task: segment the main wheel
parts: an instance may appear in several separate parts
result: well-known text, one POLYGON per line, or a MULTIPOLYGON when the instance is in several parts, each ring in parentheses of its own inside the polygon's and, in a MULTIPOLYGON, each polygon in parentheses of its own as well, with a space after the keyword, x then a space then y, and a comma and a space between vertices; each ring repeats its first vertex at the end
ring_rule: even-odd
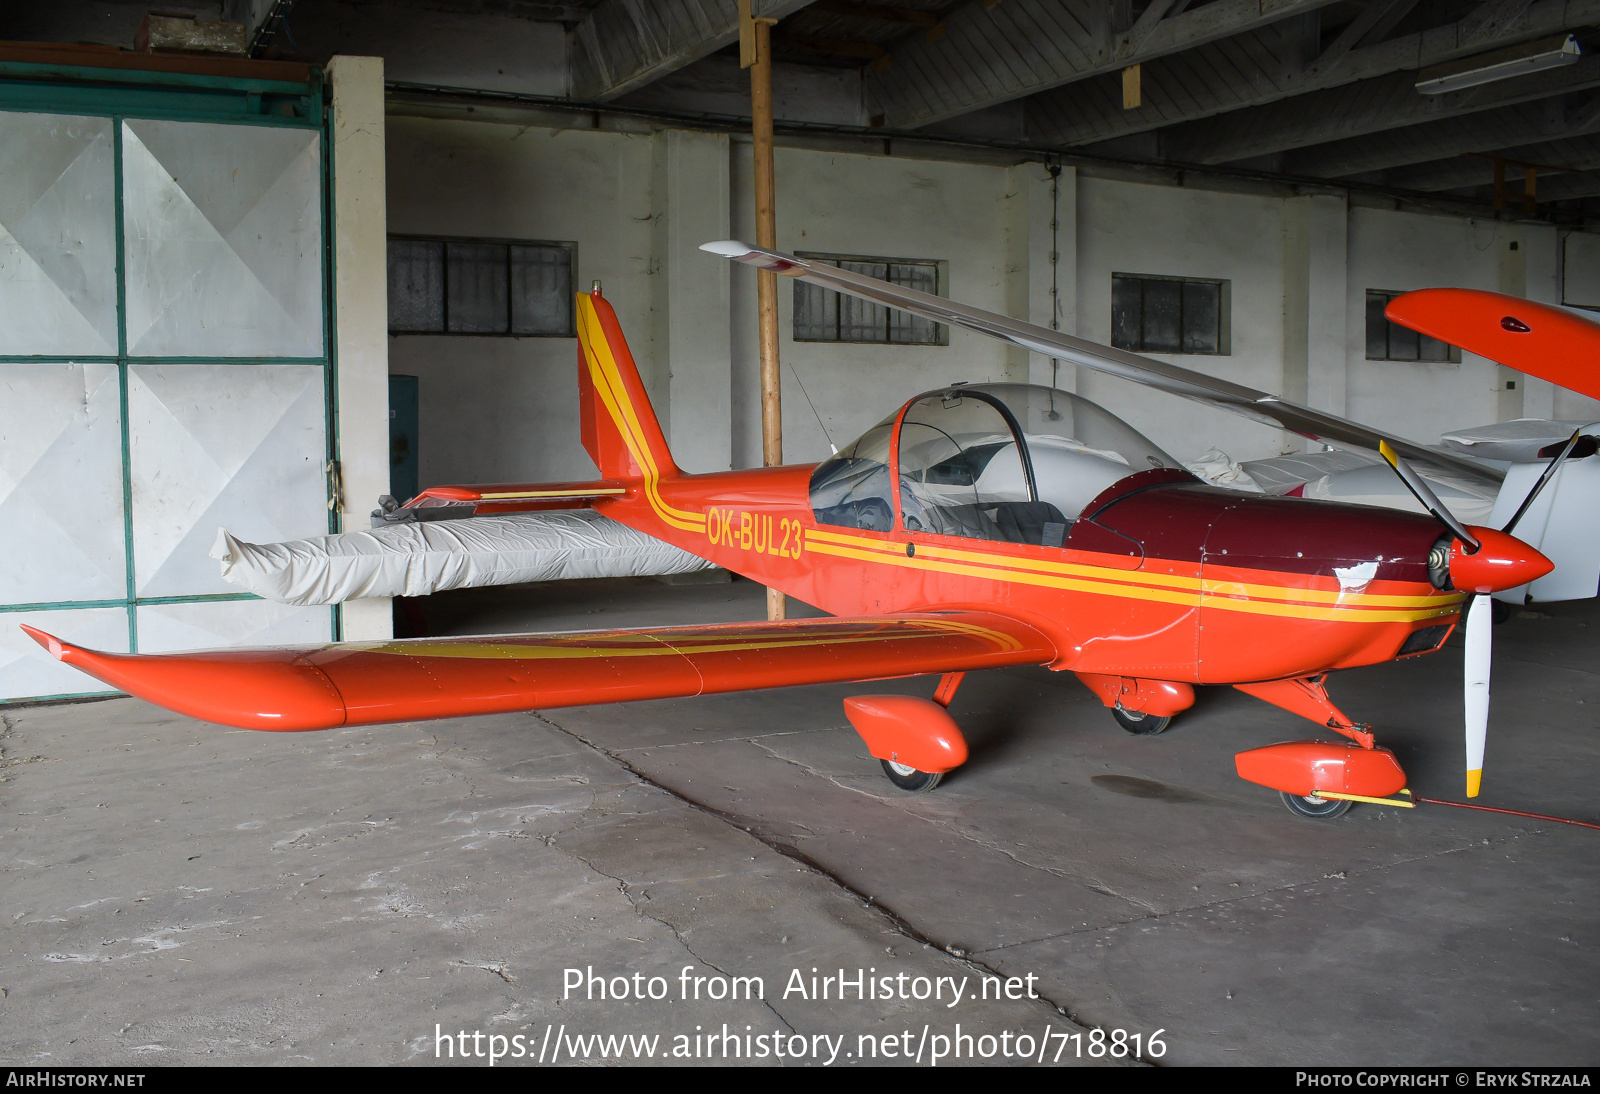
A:
POLYGON ((921 771, 910 766, 881 759, 883 770, 892 783, 902 790, 913 792, 923 792, 932 790, 942 779, 943 773, 932 773, 921 771))
POLYGON ((1157 735, 1167 729, 1172 720, 1171 716, 1160 717, 1146 713, 1130 711, 1118 705, 1112 707, 1113 716, 1120 726, 1130 733, 1138 735, 1157 735))
POLYGON ((1298 816, 1315 819, 1330 819, 1338 817, 1349 811, 1353 803, 1348 800, 1325 798, 1315 795, 1301 796, 1279 791, 1284 804, 1290 811, 1298 816))

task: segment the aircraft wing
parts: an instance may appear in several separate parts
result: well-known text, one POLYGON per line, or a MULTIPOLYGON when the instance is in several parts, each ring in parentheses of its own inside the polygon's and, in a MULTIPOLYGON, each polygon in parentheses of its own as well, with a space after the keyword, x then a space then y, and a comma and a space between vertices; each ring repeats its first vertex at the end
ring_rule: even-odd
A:
POLYGON ((1355 422, 1286 401, 1280 397, 1153 358, 1112 347, 817 262, 735 241, 702 244, 702 250, 940 322, 997 338, 1035 352, 1238 413, 1260 423, 1282 428, 1317 441, 1375 452, 1383 439, 1408 459, 1445 468, 1476 481, 1498 486, 1502 474, 1477 462, 1379 433, 1355 422))
POLYGON ((878 617, 740 623, 653 629, 407 640, 269 649, 231 649, 165 654, 115 654, 81 648, 24 625, 22 629, 59 659, 120 690, 198 719, 249 729, 304 730, 813 684, 878 679, 1053 661, 1057 650, 1043 634, 1025 623, 993 612, 934 611, 878 617))

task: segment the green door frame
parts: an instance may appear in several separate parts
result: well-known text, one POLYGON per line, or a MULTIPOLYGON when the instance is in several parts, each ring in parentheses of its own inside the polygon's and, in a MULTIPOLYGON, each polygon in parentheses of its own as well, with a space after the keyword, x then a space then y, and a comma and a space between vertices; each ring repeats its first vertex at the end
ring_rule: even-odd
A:
MULTIPOLYGON (((133 547, 131 448, 128 395, 130 364, 173 364, 224 361, 233 364, 307 364, 323 368, 325 415, 325 494, 332 496, 338 461, 332 219, 333 147, 321 71, 313 66, 305 83, 239 77, 0 60, 0 111, 107 117, 112 125, 118 346, 116 355, 0 355, 0 363, 104 363, 118 366, 126 591, 121 599, 0 604, 0 618, 16 612, 123 607, 127 613, 130 651, 138 652, 137 610, 140 606, 263 599, 251 593, 224 593, 140 598, 137 594, 133 547), (320 134, 323 354, 315 357, 214 357, 130 356, 127 349, 124 258, 122 122, 130 118, 310 129, 320 134)), ((104 695, 102 691, 0 699, 0 705, 104 695)), ((330 636, 338 639, 338 611, 330 608, 330 636)), ((328 532, 338 532, 338 513, 329 506, 328 532)))

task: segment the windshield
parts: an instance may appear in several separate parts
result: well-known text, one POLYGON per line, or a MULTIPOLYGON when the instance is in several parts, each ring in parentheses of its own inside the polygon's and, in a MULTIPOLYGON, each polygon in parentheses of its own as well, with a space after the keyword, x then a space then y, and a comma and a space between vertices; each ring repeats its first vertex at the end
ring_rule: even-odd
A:
MULTIPOLYGON (((1059 547, 1085 506, 1108 487, 1133 473, 1181 464, 1120 419, 1085 398, 1051 388, 1018 384, 959 385, 920 396, 907 405, 899 439, 898 493, 904 530, 1059 547)), ((890 416, 815 470, 811 480, 811 501, 818 522, 888 532, 894 527, 888 450, 895 416, 890 416)))
POLYGON ((890 497, 889 448, 896 411, 815 469, 810 480, 810 500, 817 522, 824 524, 888 532, 894 524, 890 497))
MULTIPOLYGON (((1076 518, 1083 508, 1106 488, 1130 474, 1161 467, 1182 468, 1182 464, 1123 421, 1096 404, 1073 394, 1041 386, 1014 384, 976 385, 972 390, 987 394, 1005 404, 1024 434, 1037 492, 1036 500, 1053 504, 1069 517, 1076 518)), ((1003 488, 997 480, 991 487, 1003 488)), ((1020 484, 1005 484, 1014 490, 1020 484)))

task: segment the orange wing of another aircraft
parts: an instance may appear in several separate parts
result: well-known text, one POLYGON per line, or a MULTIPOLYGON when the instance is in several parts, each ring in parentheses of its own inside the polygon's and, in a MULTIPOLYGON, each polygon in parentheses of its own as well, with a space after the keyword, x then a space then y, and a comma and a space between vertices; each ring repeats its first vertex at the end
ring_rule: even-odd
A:
POLYGON ((506 712, 614 701, 686 696, 789 685, 853 681, 1047 662, 1056 658, 1055 644, 1031 626, 992 612, 933 611, 871 618, 723 624, 658 629, 412 640, 275 649, 225 649, 185 653, 127 655, 86 650, 24 625, 23 629, 61 661, 123 691, 192 717, 242 728, 296 730, 506 712))
POLYGON ((1594 398, 1600 398, 1600 326, 1568 310, 1494 292, 1456 288, 1430 288, 1407 293, 1391 301, 1384 314, 1391 321, 1502 364, 1594 398))

